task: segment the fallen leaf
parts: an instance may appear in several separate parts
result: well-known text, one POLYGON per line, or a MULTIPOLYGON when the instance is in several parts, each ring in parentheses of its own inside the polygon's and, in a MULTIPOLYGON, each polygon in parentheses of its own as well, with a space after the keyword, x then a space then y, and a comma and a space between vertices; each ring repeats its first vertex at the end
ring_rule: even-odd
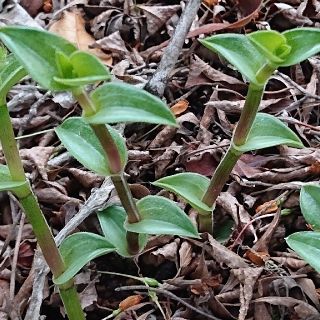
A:
POLYGON ((279 306, 279 305, 294 309, 294 310, 298 315, 301 319, 316 320, 320 319, 320 313, 313 307, 309 304, 303 301, 289 297, 269 296, 270 297, 265 297, 259 298, 254 300, 255 303, 264 302, 274 305, 279 306))
POLYGON ((96 281, 94 280, 90 282, 80 294, 80 298, 81 304, 82 309, 86 309, 85 308, 95 304, 96 301, 97 303, 98 297, 98 296, 96 288, 96 281))
POLYGON ((241 284, 240 287, 240 302, 241 304, 238 317, 238 320, 245 320, 246 316, 248 312, 251 300, 253 296, 253 290, 256 282, 258 278, 261 274, 264 269, 264 268, 260 267, 262 268, 241 268, 232 270, 234 274, 239 280, 241 284))
POLYGON ((187 110, 189 105, 189 102, 186 100, 180 100, 170 108, 172 112, 173 112, 175 116, 177 116, 181 114, 187 110))
POLYGON ((119 310, 120 308, 122 312, 123 311, 129 308, 138 304, 143 300, 143 296, 139 295, 133 295, 126 298, 119 303, 119 310))
POLYGON ((219 0, 203 0, 204 3, 209 6, 213 6, 217 4, 218 4, 219 0))
POLYGON ((217 70, 212 67, 207 63, 202 60, 197 56, 195 56, 191 61, 190 69, 187 81, 184 88, 189 88, 194 86, 205 85, 205 84, 212 85, 213 82, 222 82, 233 85, 237 85, 243 87, 246 85, 241 81, 222 72, 217 70))
POLYGON ((257 214, 258 212, 263 211, 263 214, 266 214, 276 212, 278 210, 278 206, 276 202, 273 200, 270 201, 266 202, 261 205, 258 206, 255 211, 256 211, 257 214))
POLYGON ((29 16, 35 17, 39 12, 43 5, 43 0, 20 0, 20 5, 31 15, 29 16))
POLYGON ((85 26, 85 22, 79 11, 75 11, 71 12, 67 11, 63 11, 61 19, 55 22, 50 26, 49 31, 53 32, 63 37, 69 41, 73 43, 81 50, 86 51, 98 57, 105 65, 112 66, 112 59, 111 55, 104 53, 101 49, 97 48, 90 48, 95 43, 95 39, 86 31, 85 26))
POLYGON ((142 10, 146 16, 147 22, 147 29, 150 35, 152 35, 156 33, 175 13, 181 8, 180 5, 157 6, 154 5, 152 6, 140 5, 136 6, 142 10))
POLYGON ((227 248, 214 239, 210 234, 204 234, 208 239, 210 247, 210 249, 208 253, 209 254, 213 257, 213 259, 219 263, 223 263, 225 264, 230 268, 244 268, 248 267, 248 265, 245 260, 238 255, 227 248))
POLYGON ((130 57, 130 53, 128 49, 127 50, 126 45, 124 41, 121 36, 119 31, 117 31, 97 41, 93 44, 93 48, 94 47, 108 51, 112 53, 115 53, 119 55, 123 58, 127 58, 130 57))
POLYGON ((38 170, 41 176, 44 180, 48 180, 47 170, 46 169, 46 165, 51 155, 54 150, 54 147, 44 147, 39 146, 28 149, 22 149, 20 150, 20 154, 23 159, 28 159, 32 161, 38 170))
POLYGON ((179 263, 180 269, 182 269, 186 267, 191 263, 192 257, 192 247, 189 242, 185 241, 181 244, 181 246, 179 250, 179 263))
POLYGON ((270 257, 268 253, 266 252, 259 252, 252 249, 248 249, 245 253, 245 255, 243 255, 256 265, 259 266, 263 266, 265 265, 265 261, 269 259, 270 257))

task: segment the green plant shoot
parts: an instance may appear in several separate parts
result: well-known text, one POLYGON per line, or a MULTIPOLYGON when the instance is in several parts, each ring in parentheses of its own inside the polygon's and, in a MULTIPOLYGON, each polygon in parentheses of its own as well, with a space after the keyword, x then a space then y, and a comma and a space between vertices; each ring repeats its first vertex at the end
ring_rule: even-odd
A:
POLYGON ((215 202, 240 156, 245 152, 266 148, 283 144, 293 147, 302 148, 303 144, 295 133, 275 117, 264 113, 257 113, 264 91, 266 83, 275 70, 279 67, 290 66, 298 63, 310 57, 320 51, 320 30, 313 28, 298 28, 281 33, 272 30, 258 31, 247 35, 235 34, 219 34, 200 40, 201 44, 222 56, 238 69, 249 82, 249 87, 244 107, 232 138, 230 146, 214 173, 210 181, 194 173, 184 173, 160 179, 154 184, 175 193, 183 198, 192 206, 199 211, 200 230, 212 233, 213 219, 212 212, 215 202), (186 181, 190 184, 190 188, 185 188, 186 181))
POLYGON ((123 256, 131 256, 141 251, 146 244, 148 234, 170 234, 191 237, 199 237, 197 230, 184 211, 179 208, 177 204, 163 197, 155 196, 149 196, 136 201, 133 197, 124 174, 124 169, 127 162, 127 151, 124 138, 108 124, 120 122, 140 122, 176 126, 175 118, 168 107, 160 100, 147 92, 130 85, 119 82, 105 83, 89 93, 85 89, 85 85, 110 80, 110 74, 106 67, 95 57, 85 52, 77 50, 72 44, 58 36, 42 30, 19 27, 2 27, 0 31, 0 38, 34 80, 46 89, 54 91, 71 91, 83 110, 82 117, 73 117, 66 120, 56 129, 56 133, 65 147, 82 165, 99 174, 111 177, 120 200, 122 206, 111 206, 97 214, 103 231, 103 236, 90 233, 78 233, 67 237, 60 247, 61 252, 67 267, 64 273, 55 276, 55 283, 60 285, 70 279, 88 262, 94 258, 112 251, 116 251, 123 256))
MULTIPOLYGON (((32 227, 44 257, 54 276, 58 277, 66 271, 66 265, 55 243, 53 236, 25 174, 16 143, 8 109, 6 103, 6 96, 11 87, 23 78, 27 73, 12 54, 7 56, 3 50, 1 53, 0 72, 0 129, 0 141, 7 165, 0 165, 0 191, 10 191, 17 197, 32 227)), ((79 320, 84 319, 84 316, 78 295, 73 283, 72 277, 59 285, 60 294, 67 314, 70 320, 79 320)))

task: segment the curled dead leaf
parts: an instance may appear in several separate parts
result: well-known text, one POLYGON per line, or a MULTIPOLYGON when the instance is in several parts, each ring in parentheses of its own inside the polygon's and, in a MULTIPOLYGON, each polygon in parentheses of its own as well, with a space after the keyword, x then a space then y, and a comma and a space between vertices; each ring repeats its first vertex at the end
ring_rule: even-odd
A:
POLYGON ((260 212, 259 213, 263 212, 265 214, 276 212, 278 210, 278 206, 276 202, 273 200, 266 202, 261 205, 259 205, 256 209, 256 213, 260 212))
POLYGON ((144 298, 140 295, 133 295, 126 298, 119 303, 119 309, 121 309, 121 311, 127 310, 127 309, 140 303, 143 299, 144 298))
POLYGON ((181 114, 187 110, 189 105, 189 102, 186 100, 180 100, 170 108, 173 113, 177 116, 181 114))
POLYGON ((260 252, 250 249, 248 249, 245 253, 245 255, 243 255, 256 265, 259 266, 264 266, 266 259, 267 261, 270 257, 268 253, 266 252, 260 252))

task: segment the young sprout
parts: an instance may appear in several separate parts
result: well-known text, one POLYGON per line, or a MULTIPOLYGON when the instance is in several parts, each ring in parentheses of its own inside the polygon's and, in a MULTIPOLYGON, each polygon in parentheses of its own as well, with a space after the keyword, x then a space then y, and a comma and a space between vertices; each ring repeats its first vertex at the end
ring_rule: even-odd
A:
POLYGON ((207 48, 221 55, 238 69, 249 81, 249 85, 246 100, 240 118, 233 135, 230 146, 210 180, 200 175, 191 173, 184 173, 162 178, 153 184, 171 191, 182 197, 199 212, 200 231, 212 232, 213 217, 212 212, 215 202, 240 156, 245 152, 266 148, 283 144, 293 147, 302 148, 303 144, 294 132, 276 118, 264 113, 257 113, 268 79, 278 67, 284 67, 296 64, 310 57, 320 51, 320 29, 310 28, 299 28, 280 33, 272 30, 258 31, 247 35, 235 34, 222 34, 213 36, 199 41, 207 48))
MULTIPOLYGON (((44 257, 54 276, 59 277, 66 269, 65 263, 55 243, 53 236, 24 172, 23 166, 16 143, 13 129, 8 109, 6 103, 6 96, 11 87, 23 78, 26 74, 26 72, 11 53, 8 57, 2 48, 1 50, 0 77, 0 129, 0 141, 7 165, 0 165, 0 191, 10 191, 17 197, 24 211, 36 237, 44 257)), ((59 285, 59 291, 67 313, 70 320, 79 320, 84 319, 84 315, 72 278, 59 285)))
POLYGON ((88 94, 84 85, 111 80, 111 76, 105 66, 93 55, 80 51, 72 44, 57 35, 41 30, 14 26, 0 28, 0 38, 34 80, 46 89, 53 91, 70 91, 77 100, 83 111, 82 116, 69 118, 56 128, 55 132, 67 150, 84 166, 101 175, 110 176, 120 199, 121 206, 113 205, 98 213, 103 236, 86 232, 74 234, 66 238, 59 249, 68 268, 60 275, 55 275, 54 280, 57 285, 61 285, 70 279, 88 262, 98 256, 114 251, 127 258, 142 251, 146 243, 148 234, 168 234, 189 237, 199 237, 197 229, 185 213, 177 204, 166 198, 158 196, 148 196, 137 201, 133 197, 124 174, 124 169, 128 159, 125 140, 110 124, 121 122, 142 122, 155 124, 176 126, 175 118, 168 107, 159 99, 145 91, 120 82, 104 83, 88 94))

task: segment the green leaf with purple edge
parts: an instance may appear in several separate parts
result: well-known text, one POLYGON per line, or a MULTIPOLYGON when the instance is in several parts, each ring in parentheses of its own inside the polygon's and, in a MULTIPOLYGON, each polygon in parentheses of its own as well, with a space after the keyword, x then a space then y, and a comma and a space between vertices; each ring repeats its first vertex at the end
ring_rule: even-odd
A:
MULTIPOLYGON (((124 208, 116 205, 111 206, 98 212, 98 217, 100 224, 102 230, 105 237, 109 242, 113 244, 117 251, 121 256, 128 257, 133 256, 128 252, 126 235, 127 233, 124 227, 125 220, 127 215, 124 208)), ((145 247, 147 240, 148 235, 144 234, 139 234, 139 246, 140 252, 145 247)))
POLYGON ((213 210, 203 202, 202 203, 202 198, 209 186, 210 180, 206 177, 196 173, 186 172, 161 178, 153 183, 156 186, 163 188, 172 192, 176 194, 181 197, 194 208, 200 212, 206 214, 207 214, 213 210))
POLYGON ((158 196, 147 196, 137 201, 137 207, 140 215, 141 221, 134 223, 129 223, 126 221, 124 226, 126 230, 133 232, 140 233, 160 235, 162 234, 175 235, 196 238, 200 238, 196 228, 184 211, 178 207, 176 203, 166 198, 158 196))
MULTIPOLYGON (((85 167, 99 174, 106 176, 111 175, 110 168, 103 149, 93 130, 87 122, 81 117, 73 117, 66 120, 54 130, 65 147, 75 159, 76 159, 85 167)), ((122 167, 123 169, 127 162, 127 151, 124 139, 117 131, 110 126, 106 126, 117 146, 120 156, 122 167)))
POLYGON ((91 98, 97 109, 97 111, 93 116, 86 117, 86 121, 91 124, 115 123, 122 122, 141 122, 176 126, 176 121, 174 115, 163 101, 144 90, 140 89, 128 84, 117 82, 110 83, 107 83, 99 87, 91 93, 91 98))
POLYGON ((61 275, 54 279, 54 283, 58 285, 62 285, 71 279, 89 262, 95 258, 115 251, 114 246, 110 243, 103 237, 99 235, 93 233, 85 232, 78 232, 67 237, 62 243, 59 249, 65 263, 66 269, 61 275))

